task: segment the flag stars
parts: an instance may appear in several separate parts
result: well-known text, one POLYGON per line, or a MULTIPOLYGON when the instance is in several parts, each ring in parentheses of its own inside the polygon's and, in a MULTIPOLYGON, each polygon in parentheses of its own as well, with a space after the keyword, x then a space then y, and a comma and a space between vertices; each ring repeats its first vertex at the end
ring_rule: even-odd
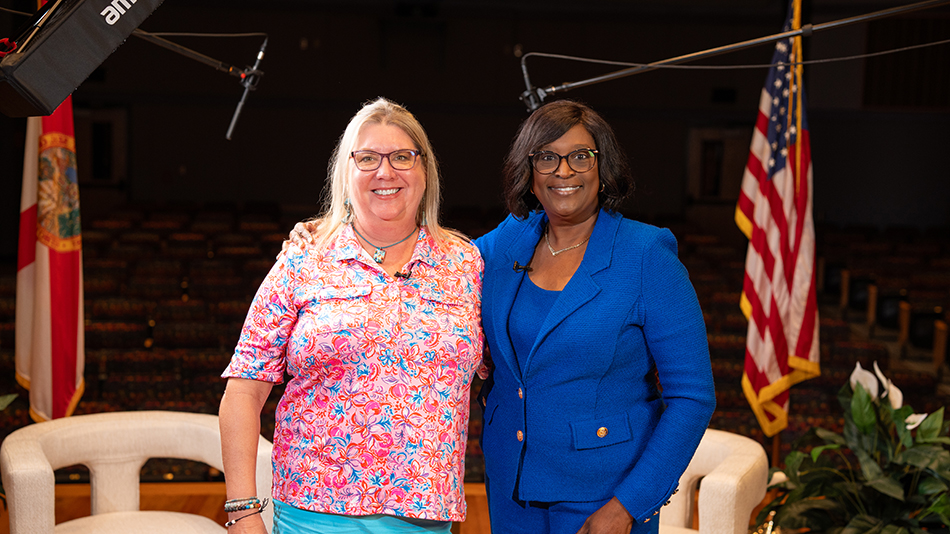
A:
POLYGON ((786 109, 785 107, 781 107, 779 111, 780 116, 781 115, 785 115, 786 111, 786 109))
POLYGON ((774 141, 773 141, 770 146, 771 146, 771 149, 773 152, 777 150, 778 146, 778 143, 774 141))
POLYGON ((781 80, 777 78, 773 83, 776 88, 778 88, 782 87, 782 82, 781 80))
POLYGON ((769 161, 768 166, 769 164, 769 168, 774 168, 776 163, 775 159, 774 158, 770 158, 769 161))
POLYGON ((788 149, 787 147, 783 147, 780 152, 783 157, 787 157, 788 155, 788 149))
POLYGON ((778 97, 774 97, 772 101, 772 105, 774 106, 778 106, 780 102, 779 98, 778 97))

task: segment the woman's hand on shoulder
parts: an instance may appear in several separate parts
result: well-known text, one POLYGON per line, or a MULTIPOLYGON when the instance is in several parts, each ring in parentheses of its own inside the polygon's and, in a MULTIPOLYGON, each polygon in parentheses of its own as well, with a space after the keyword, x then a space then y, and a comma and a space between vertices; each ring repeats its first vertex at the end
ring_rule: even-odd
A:
POLYGON ((301 221, 296 224, 289 234, 289 238, 282 243, 281 253, 286 252, 289 248, 296 252, 302 252, 307 246, 315 243, 315 239, 314 234, 316 230, 317 223, 313 221, 301 221))
POLYGON ((631 515, 615 496, 603 506, 591 515, 585 522, 577 534, 629 534, 632 528, 633 523, 633 519, 631 515))

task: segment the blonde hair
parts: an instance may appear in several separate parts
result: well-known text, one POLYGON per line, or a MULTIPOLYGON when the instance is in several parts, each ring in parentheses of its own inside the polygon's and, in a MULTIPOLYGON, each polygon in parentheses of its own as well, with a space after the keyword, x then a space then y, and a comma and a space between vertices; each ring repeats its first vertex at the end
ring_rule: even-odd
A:
POLYGON ((354 149, 362 128, 368 124, 392 125, 400 128, 412 139, 416 149, 421 152, 422 163, 425 167, 426 188, 416 216, 416 225, 427 225, 428 233, 440 244, 452 235, 468 240, 460 234, 439 225, 439 217, 441 196, 438 164, 432 147, 423 128, 416 118, 405 107, 381 97, 373 101, 366 103, 351 119, 335 148, 328 166, 328 187, 324 188, 322 213, 311 221, 316 223, 315 238, 319 249, 323 248, 342 231, 347 211, 346 202, 349 196, 348 169, 350 154, 354 149))

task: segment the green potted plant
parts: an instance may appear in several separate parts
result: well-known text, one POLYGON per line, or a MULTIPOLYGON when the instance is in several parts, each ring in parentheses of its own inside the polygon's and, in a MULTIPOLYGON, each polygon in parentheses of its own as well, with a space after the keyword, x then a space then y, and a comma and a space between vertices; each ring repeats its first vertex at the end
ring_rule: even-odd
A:
POLYGON ((775 526, 788 530, 837 534, 921 534, 938 532, 947 533, 950 522, 950 440, 947 436, 950 423, 944 421, 944 408, 929 414, 916 414, 910 406, 904 406, 902 392, 887 379, 874 361, 874 373, 864 370, 858 362, 849 380, 838 393, 838 399, 844 411, 843 435, 819 427, 809 430, 796 444, 797 448, 786 457, 784 469, 772 468, 771 479, 777 497, 764 507, 757 518, 757 524, 770 520, 775 526))

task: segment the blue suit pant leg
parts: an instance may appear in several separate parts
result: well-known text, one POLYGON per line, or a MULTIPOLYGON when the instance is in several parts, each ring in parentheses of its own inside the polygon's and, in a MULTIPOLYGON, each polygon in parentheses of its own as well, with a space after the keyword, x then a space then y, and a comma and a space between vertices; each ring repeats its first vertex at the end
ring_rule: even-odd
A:
MULTIPOLYGON (((486 490, 488 498, 491 529, 492 534, 576 534, 590 516, 604 505, 610 499, 590 502, 561 502, 547 503, 518 501, 498 491, 492 491, 490 480, 486 475, 486 490)), ((645 523, 634 523, 630 534, 658 534, 659 521, 656 517, 645 523)))

